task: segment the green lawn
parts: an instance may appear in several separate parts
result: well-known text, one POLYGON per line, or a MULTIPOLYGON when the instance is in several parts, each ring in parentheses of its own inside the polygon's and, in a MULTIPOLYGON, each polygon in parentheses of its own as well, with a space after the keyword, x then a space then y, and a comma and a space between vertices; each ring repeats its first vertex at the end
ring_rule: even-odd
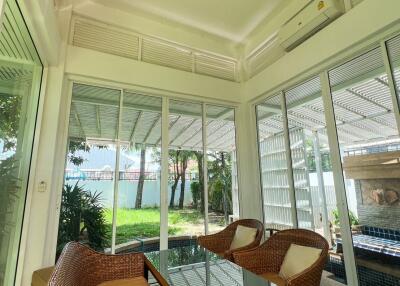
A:
MULTIPOLYGON (((133 209, 118 209, 117 214, 117 229, 116 244, 120 244, 134 239, 135 238, 143 238, 158 237, 160 234, 160 210, 157 208, 144 208, 139 210, 133 209)), ((169 235, 176 235, 195 232, 195 228, 201 228, 204 222, 202 214, 199 211, 191 209, 185 209, 181 210, 175 209, 177 210, 169 210, 168 217, 168 225, 169 223, 168 231, 169 235), (188 231, 191 227, 193 231, 188 231)), ((105 211, 105 218, 111 234, 112 216, 112 210, 109 209, 105 211)))

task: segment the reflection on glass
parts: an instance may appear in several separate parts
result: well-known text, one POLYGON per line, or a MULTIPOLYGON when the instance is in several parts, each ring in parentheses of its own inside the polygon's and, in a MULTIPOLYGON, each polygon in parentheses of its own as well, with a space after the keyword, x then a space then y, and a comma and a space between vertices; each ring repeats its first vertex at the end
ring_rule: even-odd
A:
POLYGON ((197 236, 205 234, 204 217, 203 164, 202 116, 202 104, 196 103, 170 100, 169 105, 169 173, 168 198, 169 206, 168 229, 171 243, 170 246, 181 245, 186 243, 197 236))
POLYGON ((293 222, 291 212, 291 203, 288 177, 287 160, 285 149, 284 131, 281 107, 281 97, 279 94, 271 97, 261 104, 257 105, 257 124, 259 144, 261 178, 264 206, 264 220, 266 228, 277 229, 285 229, 293 227, 293 222))
POLYGON ((65 244, 70 241, 80 241, 99 251, 104 251, 111 247, 111 241, 115 177, 118 125, 120 91, 116 90, 78 84, 73 84, 72 99, 69 122, 68 149, 66 161, 65 180, 62 195, 59 224, 57 248, 57 256, 60 254, 65 244))
MULTIPOLYGON (((388 85, 388 79, 385 70, 381 51, 378 47, 330 71, 329 73, 334 109, 342 158, 350 220, 353 235, 352 239, 356 259, 359 281, 361 285, 368 285, 373 280, 374 284, 385 285, 395 285, 397 278, 390 274, 400 272, 400 247, 399 224, 400 210, 399 151, 400 143, 394 113, 393 103, 388 85)), ((392 45, 392 63, 396 78, 397 66, 395 49, 396 45, 392 45)))
POLYGON ((214 233, 221 230, 232 221, 239 219, 239 209, 236 177, 235 154, 236 150, 235 137, 234 109, 225 107, 210 105, 206 105, 206 114, 207 136, 206 140, 207 144, 207 163, 208 185, 208 229, 209 233, 214 233))
POLYGON ((121 124, 119 136, 121 146, 119 159, 118 194, 118 206, 116 220, 116 253, 121 251, 159 249, 160 223, 160 211, 161 145, 161 110, 162 102, 161 98, 142 95, 125 91, 123 97, 121 124))
POLYGON ((321 93, 321 86, 319 77, 315 77, 288 90, 285 93, 290 139, 290 145, 294 178, 298 224, 299 228, 306 228, 316 232, 325 237, 331 246, 330 257, 326 267, 333 275, 336 280, 342 281, 346 279, 341 248, 337 249, 337 239, 340 239, 340 227, 338 221, 337 205, 328 140, 326 129, 325 114, 321 93), (334 268, 337 264, 342 268, 340 272, 334 268))
POLYGON ((13 285, 16 270, 24 210, 31 156, 42 71, 42 66, 21 15, 15 1, 3 1, 4 5, 4 12, 0 29, 0 125, 0 285, 13 285))

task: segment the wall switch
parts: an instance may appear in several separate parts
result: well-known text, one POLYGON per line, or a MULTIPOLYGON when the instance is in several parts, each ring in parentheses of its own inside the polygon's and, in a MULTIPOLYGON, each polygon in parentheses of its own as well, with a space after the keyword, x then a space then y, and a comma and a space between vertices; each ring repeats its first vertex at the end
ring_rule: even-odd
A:
POLYGON ((47 185, 45 181, 41 181, 39 184, 38 189, 39 192, 45 192, 47 188, 47 185))

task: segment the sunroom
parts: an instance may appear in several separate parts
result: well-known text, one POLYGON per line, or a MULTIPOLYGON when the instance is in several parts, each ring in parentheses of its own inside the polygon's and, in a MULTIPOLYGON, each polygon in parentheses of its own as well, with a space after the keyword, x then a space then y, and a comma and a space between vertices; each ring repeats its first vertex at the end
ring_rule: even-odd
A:
POLYGON ((400 285, 400 33, 399 2, 394 0, 209 1, 153 0, 149 1, 103 0, 5 0, 0 2, 0 285, 361 285, 400 285))

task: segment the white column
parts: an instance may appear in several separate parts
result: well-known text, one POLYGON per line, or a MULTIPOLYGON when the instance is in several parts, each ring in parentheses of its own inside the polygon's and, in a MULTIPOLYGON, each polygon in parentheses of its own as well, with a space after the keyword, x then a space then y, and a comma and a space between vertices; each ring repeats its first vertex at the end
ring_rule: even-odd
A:
POLYGON ((286 154, 288 182, 290 195, 291 209, 291 215, 293 226, 294 228, 298 228, 298 222, 297 211, 295 191, 294 177, 293 172, 292 161, 292 157, 290 145, 290 139, 288 121, 287 114, 287 110, 285 96, 282 91, 280 95, 281 99, 281 107, 283 123, 286 154))
POLYGON ((237 172, 238 190, 239 200, 240 218, 251 218, 263 221, 263 203, 259 162, 257 132, 257 121, 256 117, 255 106, 243 102, 235 111, 236 138, 237 172))
POLYGON ((161 149, 161 176, 160 199, 160 250, 168 249, 168 159, 169 137, 169 98, 164 97, 162 101, 162 125, 161 132, 162 130, 161 149))
POLYGON ((337 130, 329 81, 328 72, 326 71, 320 75, 321 80, 322 96, 323 101, 329 141, 329 146, 331 155, 333 178, 334 176, 334 184, 338 210, 340 214, 340 221, 342 240, 346 274, 348 285, 357 286, 358 284, 357 274, 352 241, 351 229, 349 217, 345 186, 340 153, 337 130))
POLYGON ((120 133, 122 117, 124 92, 122 89, 120 95, 119 111, 117 131, 116 142, 116 159, 115 163, 114 182, 113 208, 112 225, 112 235, 111 250, 111 254, 115 254, 116 232, 117 213, 118 207, 119 182, 120 159, 120 133))
POLYGON ((329 224, 327 207, 324 180, 323 176, 322 161, 320 150, 320 145, 319 140, 318 131, 313 131, 313 135, 314 135, 313 139, 314 149, 315 162, 316 166, 318 181, 318 186, 320 195, 319 197, 321 198, 320 202, 322 205, 322 217, 323 229, 325 238, 327 238, 329 244, 331 247, 331 241, 332 241, 330 229, 329 224))

